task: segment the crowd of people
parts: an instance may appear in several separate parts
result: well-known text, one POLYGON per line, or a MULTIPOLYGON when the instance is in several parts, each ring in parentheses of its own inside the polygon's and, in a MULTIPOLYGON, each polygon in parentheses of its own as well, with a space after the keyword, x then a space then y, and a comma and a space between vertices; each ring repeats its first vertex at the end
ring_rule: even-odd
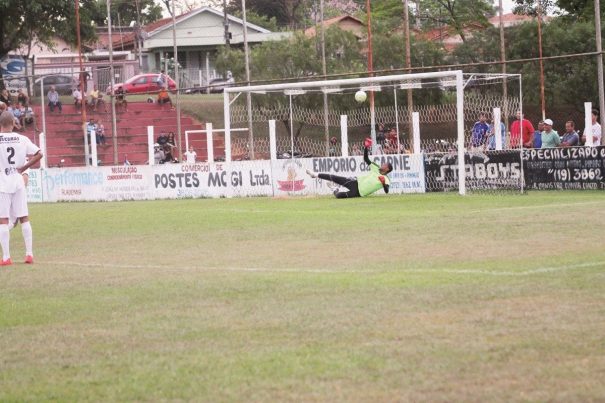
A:
POLYGON ((16 102, 14 102, 7 89, 0 91, 0 113, 7 111, 12 114, 14 122, 13 131, 21 131, 25 129, 27 125, 31 125, 35 123, 34 116, 34 112, 29 103, 29 98, 23 89, 19 89, 16 102))
MULTIPOLYGON (((516 115, 516 120, 511 123, 508 137, 503 122, 501 124, 502 148, 519 148, 522 144, 523 148, 540 148, 569 147, 586 145, 588 136, 594 146, 601 145, 602 137, 602 129, 598 121, 599 114, 597 110, 592 110, 591 117, 591 126, 585 129, 582 135, 577 131, 573 120, 565 121, 565 133, 559 134, 553 127, 554 123, 552 119, 540 120, 537 124, 537 129, 519 110, 516 115)), ((480 113, 479 119, 472 127, 469 146, 471 150, 495 150, 496 146, 494 125, 488 122, 488 117, 486 113, 480 113)))

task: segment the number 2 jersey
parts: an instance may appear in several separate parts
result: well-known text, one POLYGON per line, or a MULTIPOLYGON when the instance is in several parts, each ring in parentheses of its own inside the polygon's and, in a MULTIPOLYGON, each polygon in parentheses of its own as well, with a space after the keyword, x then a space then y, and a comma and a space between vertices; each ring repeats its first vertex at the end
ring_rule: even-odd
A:
POLYGON ((39 147, 34 144, 25 136, 15 133, 0 133, 0 192, 7 193, 14 193, 25 187, 23 179, 17 169, 23 167, 26 163, 26 159, 28 155, 34 155, 40 151, 39 147))

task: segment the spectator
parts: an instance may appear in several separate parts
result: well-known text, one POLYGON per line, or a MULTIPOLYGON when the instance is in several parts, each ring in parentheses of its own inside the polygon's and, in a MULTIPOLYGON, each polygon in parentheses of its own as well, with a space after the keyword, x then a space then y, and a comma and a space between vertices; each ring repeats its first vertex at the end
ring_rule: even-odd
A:
POLYGON ((579 135, 575 130, 575 126, 574 122, 570 120, 566 122, 566 131, 561 138, 561 142, 559 147, 570 147, 577 146, 579 142, 579 135))
POLYGON ((586 127, 582 136, 582 143, 585 144, 586 142, 586 137, 587 133, 591 133, 593 138, 593 146, 597 146, 601 145, 602 134, 602 130, 601 126, 598 122, 598 117, 599 113, 597 109, 593 109, 591 115, 592 121, 592 125, 590 131, 586 127))
POLYGON ((19 88, 17 99, 18 105, 19 103, 21 104, 25 107, 28 107, 29 105, 29 98, 26 93, 25 95, 25 91, 22 87, 20 90, 19 88))
MULTIPOLYGON (((169 161, 174 162, 178 162, 178 161, 175 154, 176 150, 176 144, 174 132, 170 132, 168 135, 168 139, 166 145, 170 150, 169 152, 170 156, 170 157, 169 161)), ((166 159, 168 160, 168 153, 166 159)))
POLYGON ((125 93, 122 87, 119 87, 115 92, 115 104, 116 108, 121 107, 123 108, 125 112, 128 112, 127 106, 127 102, 125 93))
POLYGON ((172 101, 170 97, 166 88, 167 87, 162 87, 158 95, 157 101, 160 106, 162 106, 166 103, 170 104, 171 109, 174 109, 172 101))
POLYGON ((74 100, 74 104, 76 108, 77 109, 82 107, 83 105, 83 99, 85 95, 80 90, 80 85, 78 85, 78 87, 73 91, 72 95, 74 100))
POLYGON ((154 161, 156 165, 159 164, 163 164, 165 161, 165 154, 162 147, 159 143, 155 143, 154 146, 154 161))
POLYGON ((4 102, 0 101, 0 114, 5 111, 7 110, 7 106, 4 102))
POLYGON ((51 113, 54 112, 54 108, 57 107, 60 113, 61 111, 62 113, 62 105, 60 101, 59 95, 54 86, 51 86, 49 91, 47 95, 48 101, 48 105, 51 113))
POLYGON ((24 117, 25 111, 22 105, 18 104, 12 108, 12 112, 15 119, 19 124, 19 129, 23 128, 24 124, 24 117))
POLYGON ((0 112, 6 111, 11 113, 13 116, 14 121, 13 126, 13 131, 17 131, 21 130, 20 119, 15 116, 14 108, 10 106, 6 107, 6 105, 7 104, 2 103, 2 105, 5 105, 3 108, 0 108, 0 112))
POLYGON ((521 111, 517 111, 516 115, 517 119, 511 124, 510 131, 510 148, 520 148, 520 141, 522 139, 523 147, 527 148, 531 148, 533 145, 533 135, 535 130, 533 126, 530 121, 524 118, 521 111))
POLYGON ((92 131, 96 131, 95 132, 96 135, 97 127, 97 126, 94 119, 92 118, 90 118, 88 123, 87 124, 86 129, 89 140, 90 141, 92 131))
POLYGON ((157 141, 157 145, 158 144, 163 148, 168 142, 168 137, 165 132, 161 132, 156 141, 157 141))
POLYGON ((27 124, 33 124, 34 122, 34 112, 30 105, 25 108, 24 117, 24 123, 27 124))
POLYGON ((363 155, 361 148, 359 144, 355 143, 354 145, 353 143, 351 154, 353 156, 358 156, 363 155))
POLYGON ((4 90, 0 91, 0 102, 4 103, 7 107, 11 105, 12 103, 10 95, 7 89, 2 89, 4 90))
POLYGON ((159 75, 158 76, 158 86, 161 88, 168 86, 168 79, 166 75, 164 70, 161 70, 159 75))
POLYGON ((489 129, 489 127, 486 121, 487 118, 485 113, 480 113, 479 117, 479 121, 476 122, 473 127, 471 133, 471 148, 475 150, 472 151, 477 151, 477 149, 482 149, 485 143, 489 129))
POLYGON ((108 145, 106 143, 105 131, 104 124, 100 123, 96 125, 96 132, 95 130, 97 144, 99 144, 104 146, 108 145))
POLYGON ((102 104, 105 108, 105 112, 108 112, 107 111, 103 97, 102 93, 98 90, 96 85, 95 85, 90 93, 90 100, 89 104, 92 108, 92 110, 96 112, 97 106, 98 106, 102 104))
MULTIPOLYGON (((496 150, 496 136, 495 125, 493 121, 489 126, 487 137, 487 145, 489 150, 496 150)), ((500 121, 500 125, 502 145, 503 150, 506 146, 506 128, 504 122, 500 121)))
POLYGON ((541 134, 541 144, 542 142, 541 148, 549 148, 558 147, 560 143, 560 138, 557 132, 552 129, 553 123, 552 119, 544 119, 544 130, 541 134))
POLYGON ((188 151, 184 153, 186 160, 187 163, 195 163, 196 161, 197 154, 194 150, 192 146, 190 146, 188 151))
POLYGON ((381 145, 380 146, 384 145, 385 139, 386 139, 385 132, 385 127, 383 123, 380 123, 378 126, 378 130, 376 134, 376 139, 377 145, 381 145))
POLYGON ((538 124, 538 130, 535 131, 533 138, 533 148, 538 149, 542 147, 542 141, 541 134, 544 129, 544 121, 540 121, 538 124))
POLYGON ((329 156, 338 156, 339 154, 337 147, 337 138, 333 136, 333 137, 330 138, 329 143, 329 156))

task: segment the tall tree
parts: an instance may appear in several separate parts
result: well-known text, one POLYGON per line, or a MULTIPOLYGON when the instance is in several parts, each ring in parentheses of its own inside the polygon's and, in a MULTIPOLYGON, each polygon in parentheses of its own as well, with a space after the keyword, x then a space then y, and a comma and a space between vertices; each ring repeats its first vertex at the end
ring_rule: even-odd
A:
MULTIPOLYGON (((111 0, 111 11, 112 23, 117 24, 119 20, 122 25, 127 25, 132 21, 138 21, 142 26, 162 18, 162 7, 153 0, 111 0)), ((97 25, 101 26, 106 25, 107 11, 107 0, 96 0, 94 10, 93 19, 97 25)))
MULTIPOLYGON (((62 0, 0 0, 0 9, 2 9, 2 18, 0 18, 0 59, 8 53, 30 43, 34 40, 53 47, 53 38, 58 36, 72 43, 75 42, 75 23, 74 2, 62 0)), ((89 39, 95 36, 91 20, 91 11, 93 7, 92 0, 80 0, 80 8, 81 32, 83 40, 89 39)))
POLYGON ((427 23, 426 25, 434 27, 444 26, 448 27, 461 37, 463 43, 467 38, 466 29, 471 25, 488 27, 488 18, 494 15, 495 11, 491 3, 486 0, 420 0, 420 18, 424 19, 427 23))
MULTIPOLYGON (((313 0, 248 0, 246 3, 247 9, 256 12, 257 14, 266 16, 269 18, 275 17, 279 25, 285 26, 294 29, 303 27, 305 19, 309 12, 313 0)), ((241 11, 241 2, 238 1, 229 3, 228 11, 232 13, 237 11, 241 11)))

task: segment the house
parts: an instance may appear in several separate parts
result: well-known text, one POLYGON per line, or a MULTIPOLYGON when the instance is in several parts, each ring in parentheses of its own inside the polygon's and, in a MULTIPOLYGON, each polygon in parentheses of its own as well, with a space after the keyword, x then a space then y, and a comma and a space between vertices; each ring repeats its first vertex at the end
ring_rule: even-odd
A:
MULTIPOLYGON (((209 7, 202 7, 180 15, 175 18, 175 27, 178 59, 182 74, 181 79, 188 80, 190 85, 200 85, 215 76, 214 61, 219 47, 225 45, 224 13, 209 7)), ((162 64, 165 59, 173 57, 173 18, 165 18, 143 26, 140 30, 134 29, 129 32, 120 33, 112 32, 112 44, 114 50, 129 50, 136 54, 140 49, 141 57, 140 64, 143 71, 158 71, 163 68, 162 64)), ((252 45, 273 40, 280 40, 291 36, 291 32, 273 32, 251 23, 247 23, 246 28, 248 43, 252 45)), ((229 14, 227 17, 229 28, 231 46, 238 47, 243 47, 244 39, 244 24, 242 20, 229 14)), ((107 33, 99 33, 99 42, 101 47, 108 47, 109 39, 107 33)))
MULTIPOLYGON (((351 32, 355 35, 358 40, 363 40, 367 35, 367 31, 365 26, 363 22, 359 19, 349 15, 343 15, 323 21, 323 25, 325 29, 329 28, 329 27, 334 25, 345 31, 351 32)), ((313 37, 317 34, 316 29, 316 25, 305 30, 304 34, 308 37, 313 37)))

